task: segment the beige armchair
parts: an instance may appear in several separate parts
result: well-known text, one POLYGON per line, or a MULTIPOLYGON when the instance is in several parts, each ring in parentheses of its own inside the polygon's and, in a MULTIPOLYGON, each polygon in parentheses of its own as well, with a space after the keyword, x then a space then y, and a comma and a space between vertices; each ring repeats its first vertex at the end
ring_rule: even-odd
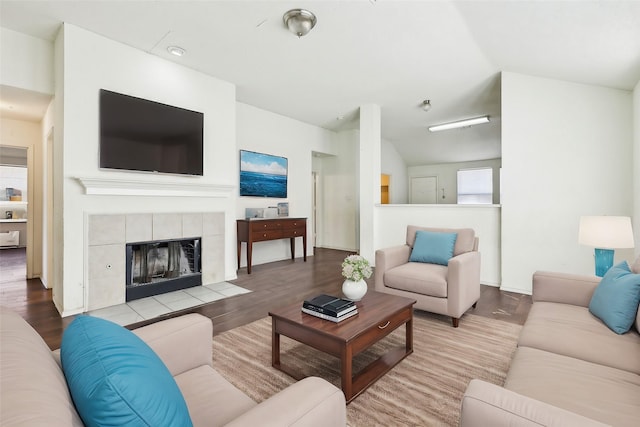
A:
POLYGON ((475 307, 480 295, 480 254, 478 250, 478 240, 473 229, 456 229, 432 228, 409 225, 407 229, 406 244, 377 250, 375 261, 375 290, 416 299, 415 308, 452 317, 453 326, 458 327, 460 317, 471 307, 475 307), (409 261, 415 241, 416 233, 420 230, 435 232, 457 233, 453 254, 447 265, 443 265, 409 261))

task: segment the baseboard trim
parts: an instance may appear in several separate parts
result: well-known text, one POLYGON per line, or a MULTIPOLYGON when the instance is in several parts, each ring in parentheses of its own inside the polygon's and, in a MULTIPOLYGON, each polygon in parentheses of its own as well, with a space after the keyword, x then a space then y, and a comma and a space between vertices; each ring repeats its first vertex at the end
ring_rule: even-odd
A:
POLYGON ((532 295, 532 292, 519 288, 513 288, 502 286, 500 286, 500 290, 503 291, 517 293, 527 295, 532 295))

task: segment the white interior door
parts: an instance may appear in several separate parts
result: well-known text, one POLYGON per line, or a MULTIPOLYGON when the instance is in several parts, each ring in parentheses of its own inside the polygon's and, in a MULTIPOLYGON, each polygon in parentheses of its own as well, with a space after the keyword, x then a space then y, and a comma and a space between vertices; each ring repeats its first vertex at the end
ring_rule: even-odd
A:
POLYGON ((415 204, 437 204, 437 176, 427 176, 425 177, 411 177, 411 198, 410 203, 415 204))

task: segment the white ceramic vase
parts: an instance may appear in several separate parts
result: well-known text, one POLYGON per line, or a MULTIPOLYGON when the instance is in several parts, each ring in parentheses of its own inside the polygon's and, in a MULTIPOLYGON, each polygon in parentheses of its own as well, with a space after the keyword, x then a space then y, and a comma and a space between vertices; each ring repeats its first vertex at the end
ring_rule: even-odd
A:
POLYGON ((359 301, 363 298, 367 291, 367 285, 364 280, 354 281, 348 279, 343 282, 342 291, 346 299, 354 301, 359 301))

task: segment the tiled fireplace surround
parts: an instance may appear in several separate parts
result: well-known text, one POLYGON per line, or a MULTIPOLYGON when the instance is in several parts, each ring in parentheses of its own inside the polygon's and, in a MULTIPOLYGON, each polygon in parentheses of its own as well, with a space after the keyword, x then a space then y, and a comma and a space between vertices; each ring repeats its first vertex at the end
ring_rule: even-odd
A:
POLYGON ((201 213, 175 213, 147 214, 135 213, 102 215, 98 214, 87 215, 87 228, 88 244, 86 266, 87 311, 125 303, 126 261, 126 243, 197 237, 202 237, 201 256, 203 285, 221 282, 225 280, 225 250, 225 219, 224 212, 205 212, 201 213))

